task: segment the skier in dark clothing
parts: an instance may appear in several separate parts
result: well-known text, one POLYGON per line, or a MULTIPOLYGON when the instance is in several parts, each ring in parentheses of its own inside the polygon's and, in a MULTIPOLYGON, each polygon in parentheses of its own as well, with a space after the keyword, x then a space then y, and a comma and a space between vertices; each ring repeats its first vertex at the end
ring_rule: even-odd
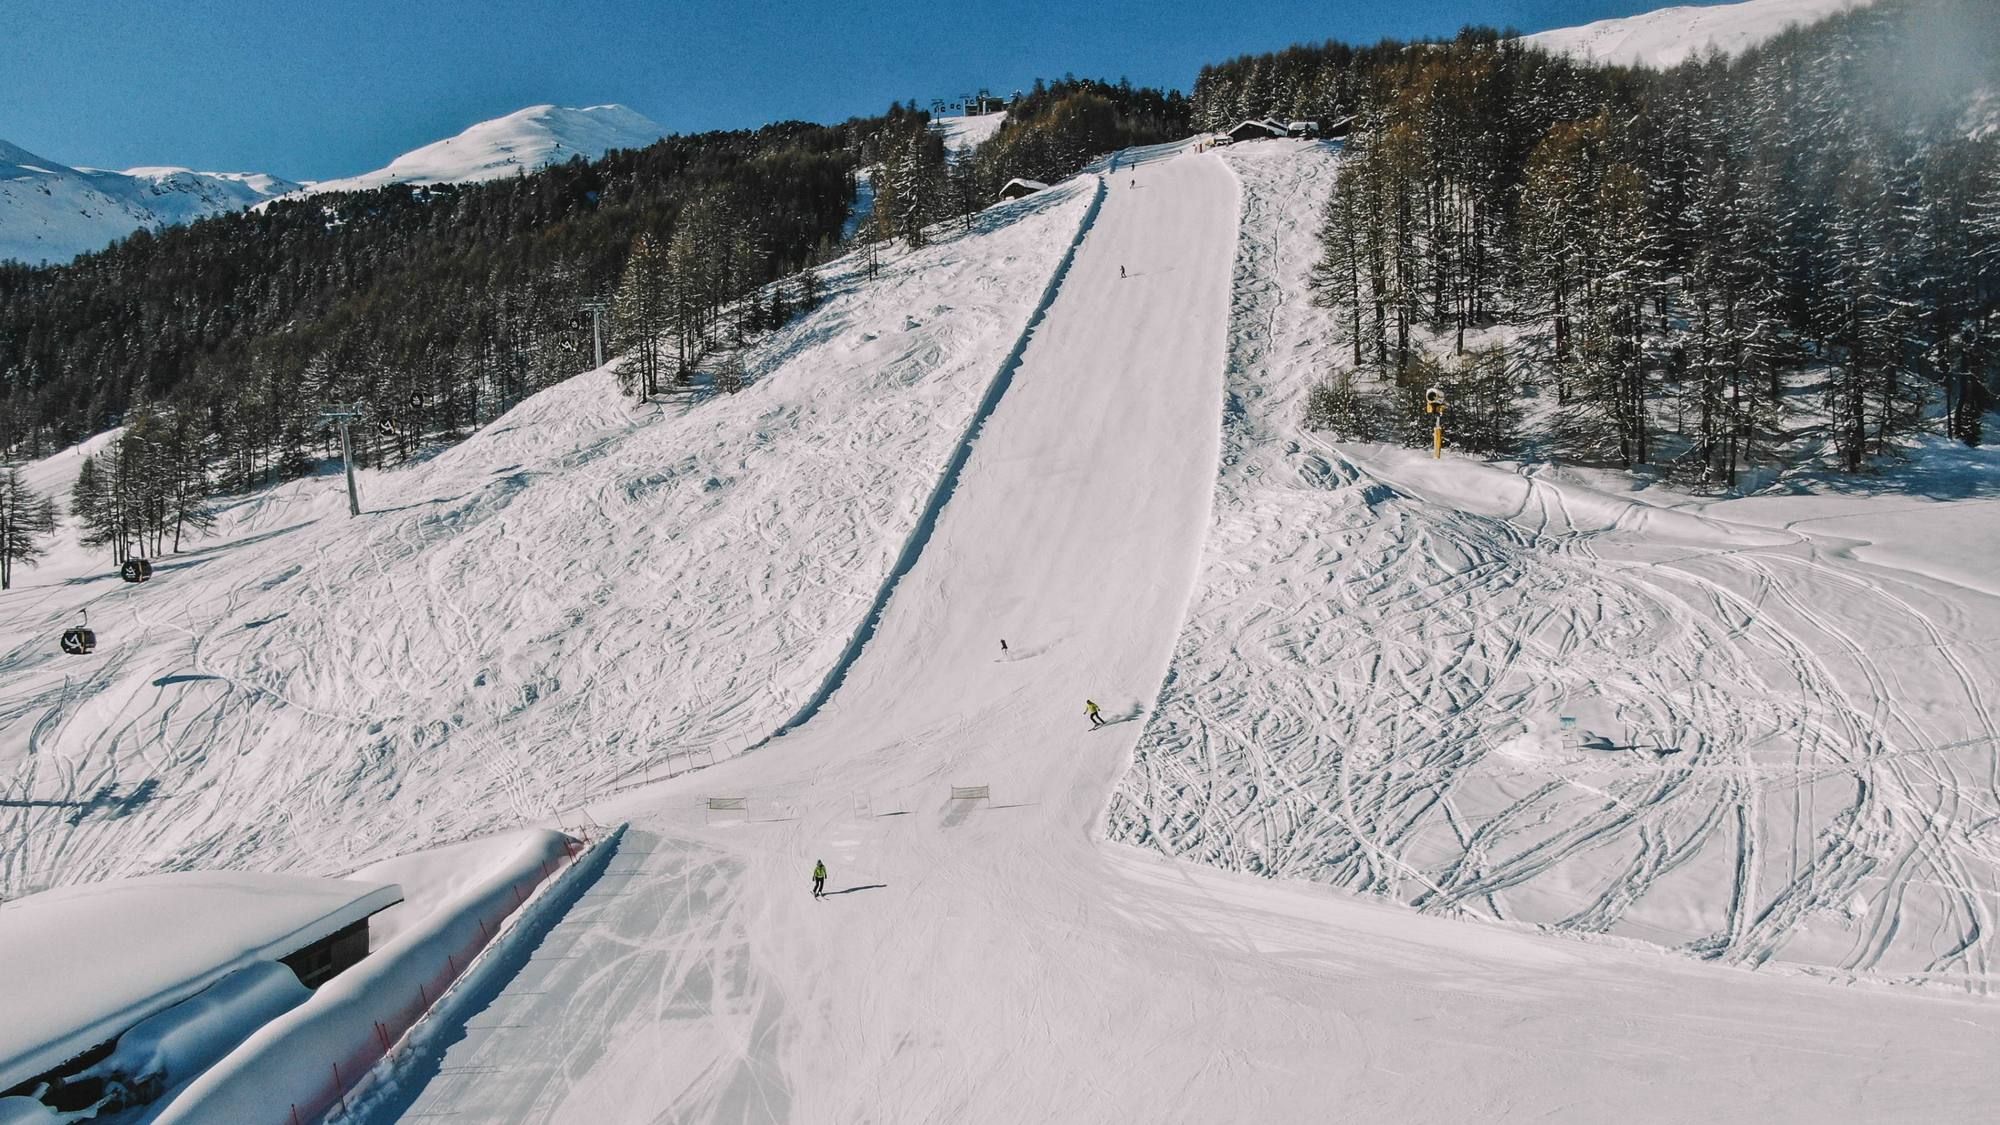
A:
POLYGON ((813 870, 813 880, 812 889, 813 897, 818 898, 823 897, 827 871, 823 861, 817 861, 813 870))
POLYGON ((1105 725, 1105 721, 1100 717, 1098 705, 1094 701, 1087 699, 1086 704, 1087 715, 1093 728, 1105 725))

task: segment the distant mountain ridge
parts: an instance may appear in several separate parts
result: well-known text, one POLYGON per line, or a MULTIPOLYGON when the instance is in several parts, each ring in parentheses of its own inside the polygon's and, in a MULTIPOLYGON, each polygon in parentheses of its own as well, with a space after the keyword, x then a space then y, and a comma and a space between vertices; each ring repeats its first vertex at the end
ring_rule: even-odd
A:
POLYGON ((1776 36, 1790 26, 1814 23, 1852 8, 1867 6, 1873 0, 1748 0, 1738 3, 1708 6, 1679 6, 1662 8, 1629 17, 1603 20, 1575 27, 1555 29, 1524 37, 1524 42, 1557 53, 1569 54, 1604 64, 1669 68, 1714 48, 1732 56, 1776 36))
POLYGON ((176 167, 145 167, 116 171, 66 166, 0 140, 0 259, 34 264, 63 263, 144 228, 157 228, 242 209, 285 196, 371 189, 397 183, 421 184, 484 181, 526 173, 576 157, 594 161, 613 149, 645 147, 667 134, 661 126, 626 106, 611 104, 578 108, 538 105, 471 126, 454 136, 407 152, 382 168, 349 178, 299 183, 262 173, 202 172, 176 167))
POLYGON ((122 171, 69 167, 0 140, 0 260, 16 260, 36 264, 67 261, 144 228, 156 228, 241 209, 300 188, 299 184, 261 173, 204 172, 175 167, 142 167, 122 171))

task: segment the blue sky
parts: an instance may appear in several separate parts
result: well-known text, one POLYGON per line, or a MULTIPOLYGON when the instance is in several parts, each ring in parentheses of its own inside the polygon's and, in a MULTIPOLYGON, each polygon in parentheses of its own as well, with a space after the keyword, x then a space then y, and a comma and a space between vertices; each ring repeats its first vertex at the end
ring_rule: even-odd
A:
POLYGON ((666 2, 511 0, 466 5, 419 0, 178 0, 0 1, 0 138, 59 162, 104 167, 167 164, 321 179, 377 168, 401 152, 527 105, 623 102, 677 132, 755 125, 783 118, 829 121, 879 111, 893 99, 929 100, 984 86, 1003 92, 1064 73, 1188 89, 1201 63, 1304 41, 1443 35, 1470 21, 1534 31, 1662 7, 1671 0, 1247 0, 1226 4, 1147 0, 1066 3, 978 0, 956 5, 898 0, 670 0, 666 2))

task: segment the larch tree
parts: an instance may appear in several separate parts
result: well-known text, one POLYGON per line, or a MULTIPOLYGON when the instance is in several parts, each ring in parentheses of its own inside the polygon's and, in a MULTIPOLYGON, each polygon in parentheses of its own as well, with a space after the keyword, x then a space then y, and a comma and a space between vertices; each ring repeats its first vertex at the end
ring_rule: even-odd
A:
POLYGON ((31 490, 22 478, 18 467, 10 466, 0 469, 0 590, 10 589, 15 565, 32 565, 44 555, 44 541, 57 525, 54 501, 31 490))
POLYGON ((650 234, 640 234, 634 241, 612 302, 613 346, 626 357, 618 376, 622 390, 642 403, 659 390, 664 336, 668 328, 668 286, 665 257, 650 234))

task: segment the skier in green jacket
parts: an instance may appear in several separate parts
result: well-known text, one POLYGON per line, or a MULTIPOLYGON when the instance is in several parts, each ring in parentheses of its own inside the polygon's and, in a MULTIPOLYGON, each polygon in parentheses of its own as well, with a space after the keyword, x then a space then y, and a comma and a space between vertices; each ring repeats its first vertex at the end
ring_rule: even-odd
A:
POLYGON ((1095 728, 1106 724, 1099 714, 1099 707, 1094 701, 1086 699, 1086 712, 1092 727, 1095 728))
POLYGON ((823 897, 827 870, 823 860, 816 862, 813 872, 813 879, 812 892, 815 899, 823 897))

